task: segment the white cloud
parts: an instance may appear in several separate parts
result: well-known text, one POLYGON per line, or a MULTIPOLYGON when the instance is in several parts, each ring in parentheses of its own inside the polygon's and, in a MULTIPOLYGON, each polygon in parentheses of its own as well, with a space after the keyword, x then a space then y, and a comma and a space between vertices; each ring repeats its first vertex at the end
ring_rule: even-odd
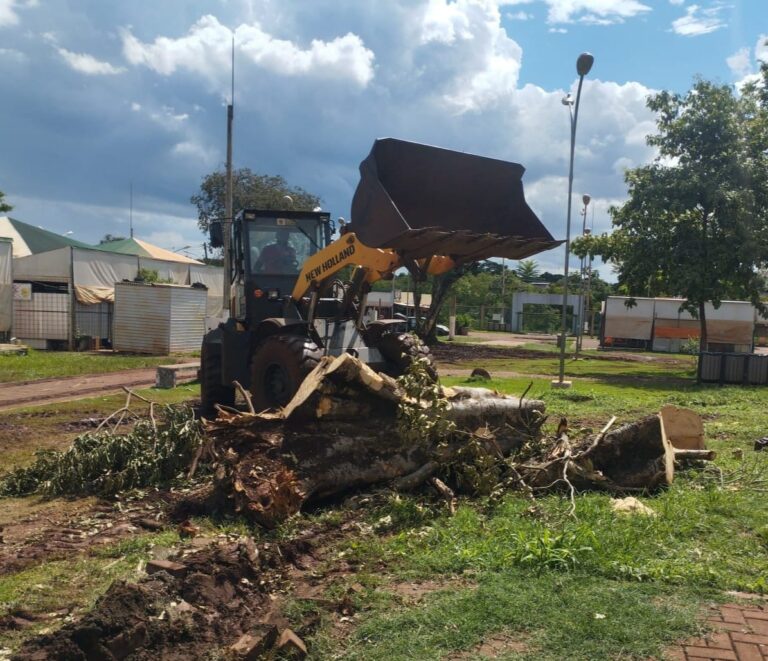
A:
POLYGON ((195 159, 209 167, 213 166, 217 163, 218 157, 218 150, 206 146, 193 140, 186 140, 176 144, 172 149, 172 155, 184 158, 190 158, 195 159))
POLYGON ((27 56, 22 52, 12 48, 0 48, 0 60, 14 61, 19 63, 27 60, 27 56))
POLYGON ((479 110, 493 106, 516 89, 522 58, 522 50, 515 40, 510 39, 501 24, 501 16, 497 2, 493 0, 430 0, 423 15, 420 30, 420 58, 445 72, 442 84, 446 87, 442 98, 459 113, 479 110))
POLYGON ((714 5, 707 8, 703 8, 698 5, 690 5, 686 10, 686 15, 673 21, 672 26, 672 31, 679 35, 692 37, 710 33, 722 28, 726 27, 726 23, 721 19, 720 14, 725 7, 722 5, 714 5))
POLYGON ((749 74, 752 68, 750 58, 750 52, 749 48, 745 47, 740 49, 735 53, 726 59, 727 64, 733 75, 741 78, 749 74))
POLYGON ((768 35, 764 34, 759 34, 753 52, 747 47, 742 48, 726 59, 726 61, 732 73, 737 80, 735 84, 738 89, 749 83, 759 82, 761 78, 759 71, 759 66, 761 62, 768 62, 768 35))
POLYGON ((763 62, 768 62, 768 34, 761 34, 758 38, 757 43, 755 49, 755 58, 763 62))
MULTIPOLYGON (((357 166, 376 136, 392 136, 522 163, 527 169, 523 182, 530 202, 554 236, 564 237, 570 129, 567 110, 560 102, 566 90, 519 84, 522 49, 504 29, 502 11, 510 8, 499 0, 348 2, 339 10, 338 0, 319 0, 299 6, 274 0, 280 16, 259 9, 253 13, 263 21, 254 34, 237 28, 237 90, 235 164, 278 175, 324 197, 323 208, 345 216, 358 178, 357 166), (311 39, 325 25, 321 44, 334 44, 333 34, 359 34, 361 38, 348 56, 323 66, 311 39), (350 61, 369 63, 358 74, 350 61), (295 64, 291 58, 298 52, 307 64, 295 64), (354 60, 362 47, 371 57, 354 60), (328 84, 331 75, 342 84, 328 84)), ((133 181, 135 194, 144 184, 174 206, 164 214, 159 201, 134 200, 134 217, 139 237, 149 232, 179 232, 184 239, 169 244, 177 246, 201 241, 188 200, 205 174, 224 162, 224 110, 218 93, 229 89, 230 33, 221 18, 199 21, 179 38, 168 38, 150 22, 122 34, 126 61, 166 76, 184 71, 183 80, 158 80, 146 70, 125 77, 125 96, 113 104, 107 127, 123 121, 126 131, 108 132, 109 141, 81 151, 54 135, 52 151, 68 154, 69 168, 60 168, 60 193, 47 194, 58 211, 56 196, 128 206, 126 181, 133 181), (68 174, 83 171, 82 163, 100 175, 99 185, 84 189, 68 174)), ((653 115, 644 105, 649 90, 638 83, 617 84, 589 78, 584 84, 578 128, 574 191, 577 198, 585 191, 597 199, 620 199, 627 193, 620 169, 649 162, 655 152, 645 144, 645 135, 654 128, 653 115)), ((66 229, 83 228, 78 238, 96 240, 105 232, 127 231, 126 214, 79 213, 66 206, 66 229)), ((19 217, 44 224, 51 210, 18 205, 19 217)), ((551 252, 536 261, 562 267, 562 253, 551 252)), ((548 26, 562 31, 571 26, 563 24, 548 26)), ((572 19, 580 21, 588 12, 576 13, 572 19)))
POLYGON ((674 6, 679 6, 684 4, 685 0, 669 0, 670 4, 674 6))
POLYGON ((519 11, 514 13, 510 12, 506 13, 505 17, 510 20, 514 20, 525 21, 533 19, 534 15, 530 13, 523 11, 519 11))
POLYGON ((20 20, 17 11, 20 9, 36 7, 38 4, 38 0, 0 0, 0 27, 17 25, 20 20))
POLYGON ((560 28, 550 27, 548 30, 549 33, 558 34, 565 34, 569 31, 565 28, 560 28))
POLYGON ((626 170, 634 168, 637 164, 631 159, 627 157, 622 156, 615 161, 612 166, 612 170, 617 174, 623 176, 626 170))
POLYGON ((115 66, 107 62, 101 61, 88 54, 75 53, 63 48, 57 48, 58 52, 67 64, 74 70, 87 75, 115 75, 125 72, 124 68, 115 66))
MULTIPOLYGON (((366 87, 374 75, 373 65, 374 55, 356 34, 349 33, 330 41, 312 40, 309 48, 304 49, 292 41, 275 38, 263 30, 259 23, 241 24, 235 31, 236 49, 250 61, 273 73, 286 76, 308 75, 350 81, 362 88, 366 87)), ((206 15, 191 27, 187 35, 179 38, 157 37, 153 43, 142 43, 127 28, 121 31, 124 55, 131 64, 145 66, 162 75, 169 76, 179 69, 195 72, 213 82, 228 78, 232 32, 214 16, 206 15)))
POLYGON ((548 23, 571 23, 579 20, 583 22, 605 24, 618 23, 650 11, 650 7, 636 0, 544 0, 549 7, 548 18, 548 23))

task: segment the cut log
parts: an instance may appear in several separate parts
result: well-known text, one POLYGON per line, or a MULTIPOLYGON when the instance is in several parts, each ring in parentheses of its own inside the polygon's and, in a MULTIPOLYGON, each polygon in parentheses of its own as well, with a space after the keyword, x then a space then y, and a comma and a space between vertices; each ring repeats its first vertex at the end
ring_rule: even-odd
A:
POLYGON ((449 438, 415 443, 399 436, 397 416, 399 402, 420 407, 422 403, 409 399, 392 378, 377 373, 354 357, 345 354, 336 358, 325 358, 302 384, 293 400, 282 411, 260 414, 225 414, 206 424, 214 452, 220 459, 214 476, 218 493, 230 500, 236 509, 266 527, 273 527, 306 504, 350 490, 393 480, 404 488, 415 488, 434 475, 440 465, 448 462, 476 430, 483 429, 479 435, 494 453, 507 454, 540 433, 544 402, 503 396, 488 390, 473 388, 444 389, 447 405, 446 416, 456 423, 457 432, 449 438))

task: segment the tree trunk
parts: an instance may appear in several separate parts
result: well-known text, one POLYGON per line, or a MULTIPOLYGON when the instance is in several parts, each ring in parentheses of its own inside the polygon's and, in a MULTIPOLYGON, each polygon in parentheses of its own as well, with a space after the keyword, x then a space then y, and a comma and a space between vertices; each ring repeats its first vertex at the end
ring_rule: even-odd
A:
POLYGON ((437 343, 436 332, 436 327, 438 316, 447 296, 450 292, 452 285, 464 275, 467 271, 466 266, 459 266, 439 276, 434 276, 432 284, 432 299, 424 321, 418 328, 418 333, 425 343, 429 345, 437 343))
POLYGON ((705 307, 706 303, 702 301, 699 304, 700 335, 700 345, 699 349, 701 351, 708 351, 708 338, 705 307))
POLYGON ((544 402, 501 396, 489 390, 474 388, 444 388, 443 393, 448 407, 440 415, 454 422, 457 431, 440 438, 414 440, 399 435, 396 398, 413 407, 418 404, 405 396, 393 379, 378 374, 355 358, 346 354, 333 359, 325 358, 303 383, 295 397, 281 412, 266 414, 222 414, 218 420, 206 424, 213 452, 218 458, 215 476, 216 491, 235 508, 261 525, 271 528, 298 511, 304 504, 357 488, 410 476, 403 482, 409 489, 419 485, 419 477, 428 478, 434 473, 431 466, 419 473, 419 469, 435 461, 439 467, 449 464, 470 439, 477 439, 492 455, 507 454, 540 435, 544 402))

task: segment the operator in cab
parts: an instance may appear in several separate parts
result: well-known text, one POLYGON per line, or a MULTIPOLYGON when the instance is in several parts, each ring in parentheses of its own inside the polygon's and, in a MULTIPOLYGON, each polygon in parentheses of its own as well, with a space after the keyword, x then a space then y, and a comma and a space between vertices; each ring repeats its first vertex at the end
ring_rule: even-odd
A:
POLYGON ((254 266, 255 272, 268 273, 292 273, 296 272, 298 267, 295 250, 289 243, 290 231, 286 228, 282 227, 277 229, 275 237, 275 242, 267 245, 263 248, 254 266))

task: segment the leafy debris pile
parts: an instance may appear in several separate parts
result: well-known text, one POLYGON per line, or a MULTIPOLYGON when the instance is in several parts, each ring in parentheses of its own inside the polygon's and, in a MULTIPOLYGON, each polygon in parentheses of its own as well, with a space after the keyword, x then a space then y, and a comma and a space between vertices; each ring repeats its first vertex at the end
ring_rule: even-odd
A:
POLYGON ((162 406, 159 422, 154 417, 139 419, 129 433, 117 434, 105 427, 78 436, 66 451, 45 450, 37 452, 35 462, 29 467, 18 468, 0 477, 0 496, 21 496, 37 493, 51 496, 77 494, 111 495, 134 488, 163 485, 186 472, 203 445, 203 432, 190 406, 162 406))

